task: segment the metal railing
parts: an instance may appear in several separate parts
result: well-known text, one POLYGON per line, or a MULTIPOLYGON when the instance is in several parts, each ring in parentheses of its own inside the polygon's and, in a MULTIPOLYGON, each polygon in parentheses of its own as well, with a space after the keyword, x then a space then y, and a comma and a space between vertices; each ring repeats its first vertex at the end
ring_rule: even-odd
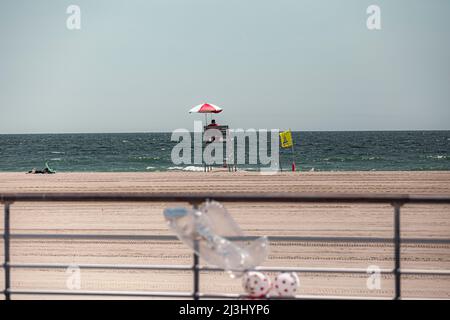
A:
MULTIPOLYGON (((116 235, 94 234, 11 234, 11 205, 16 202, 186 202, 195 206, 208 199, 212 199, 222 202, 257 202, 302 203, 306 202, 325 203, 367 203, 390 204, 394 207, 393 222, 393 238, 357 237, 317 237, 273 236, 268 239, 272 242, 288 241, 345 243, 352 242, 381 243, 392 243, 394 247, 394 268, 379 270, 380 274, 393 274, 395 283, 393 299, 401 299, 401 275, 427 275, 450 276, 450 270, 435 270, 401 269, 401 243, 415 244, 419 243, 450 244, 450 239, 422 238, 401 238, 400 208, 406 203, 423 204, 450 204, 450 196, 379 195, 321 194, 297 194, 281 193, 233 195, 214 193, 179 194, 163 193, 157 194, 133 193, 17 193, 15 194, 0 194, 0 201, 4 206, 4 262, 2 266, 4 270, 4 290, 0 293, 4 294, 6 300, 11 299, 11 295, 56 295, 89 296, 146 297, 152 297, 191 298, 195 300, 202 298, 240 298, 245 296, 238 294, 209 294, 200 292, 200 271, 214 272, 223 270, 213 267, 201 266, 197 255, 193 253, 193 265, 149 265, 115 264, 76 264, 81 269, 144 270, 191 271, 193 275, 193 292, 102 291, 70 290, 20 290, 11 288, 11 269, 65 269, 74 265, 70 264, 11 263, 11 239, 59 239, 110 240, 158 240, 175 241, 178 237, 165 235, 116 235)), ((367 270, 360 268, 321 268, 257 267, 256 271, 275 272, 326 273, 367 274, 367 270)), ((298 295, 292 298, 303 299, 350 299, 376 299, 381 297, 315 296, 298 295)), ((251 240, 257 237, 237 237, 232 240, 251 240)))

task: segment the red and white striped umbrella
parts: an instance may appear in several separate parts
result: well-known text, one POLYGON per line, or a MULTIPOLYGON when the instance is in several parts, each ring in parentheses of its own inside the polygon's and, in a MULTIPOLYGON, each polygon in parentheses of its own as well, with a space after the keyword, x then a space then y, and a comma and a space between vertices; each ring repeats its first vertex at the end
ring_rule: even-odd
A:
POLYGON ((223 109, 215 105, 208 103, 203 103, 205 104, 201 104, 194 107, 188 112, 190 113, 219 113, 223 111, 223 109))

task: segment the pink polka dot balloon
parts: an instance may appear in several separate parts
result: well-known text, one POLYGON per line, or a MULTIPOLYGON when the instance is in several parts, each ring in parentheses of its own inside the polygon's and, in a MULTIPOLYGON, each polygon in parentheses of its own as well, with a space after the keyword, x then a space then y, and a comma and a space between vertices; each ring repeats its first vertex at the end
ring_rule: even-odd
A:
POLYGON ((298 277, 296 273, 292 272, 285 272, 287 273, 282 273, 278 274, 275 278, 274 285, 274 289, 276 293, 280 296, 291 297, 296 295, 299 287, 300 286, 300 282, 298 277))
POLYGON ((250 297, 257 298, 265 297, 272 287, 271 281, 269 277, 263 273, 259 272, 251 271, 245 274, 242 281, 242 284, 246 292, 250 297))

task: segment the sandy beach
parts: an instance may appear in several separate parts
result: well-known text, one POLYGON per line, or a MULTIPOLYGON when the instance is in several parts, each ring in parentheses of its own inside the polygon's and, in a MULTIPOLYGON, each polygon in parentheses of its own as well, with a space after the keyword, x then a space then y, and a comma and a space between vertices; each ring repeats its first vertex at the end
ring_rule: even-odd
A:
MULTIPOLYGON (((209 173, 195 172, 112 173, 60 173, 53 175, 29 175, 22 173, 0 173, 0 193, 29 192, 184 192, 265 193, 270 192, 373 193, 450 195, 450 172, 313 172, 285 173, 267 176, 258 173, 244 172, 231 173, 218 171, 209 173)), ((333 236, 392 237, 392 209, 391 205, 331 204, 287 204, 227 203, 226 207, 248 235, 333 236)), ((165 203, 15 203, 11 209, 12 233, 129 234, 171 234, 163 220, 162 209, 175 204, 165 203)), ((12 263, 74 263, 145 264, 191 264, 192 254, 181 242, 175 241, 16 240, 12 242, 12 263)), ((379 243, 331 243, 273 242, 266 266, 313 267, 339 267, 366 268, 373 265, 385 268, 393 268, 393 248, 391 244, 379 243)), ((81 290, 174 291, 192 291, 191 272, 81 270, 81 290)), ((393 295, 393 279, 391 275, 382 276, 381 289, 369 290, 366 285, 368 275, 300 273, 300 295, 374 296, 387 298, 393 295)), ((402 209, 402 238, 450 238, 450 205, 405 205, 402 209)), ((402 268, 415 269, 450 269, 450 245, 438 244, 404 244, 402 248, 402 268)), ((12 275, 13 289, 31 289, 66 290, 66 270, 14 269, 12 275)), ((414 297, 450 298, 450 276, 405 276, 402 283, 402 297, 414 297)), ((201 274, 201 291, 209 293, 242 293, 240 280, 232 279, 223 272, 201 274)), ((3 271, 0 271, 0 286, 3 287, 3 271)), ((13 299, 37 298, 17 295, 13 299)), ((38 298, 55 298, 50 296, 38 298)))

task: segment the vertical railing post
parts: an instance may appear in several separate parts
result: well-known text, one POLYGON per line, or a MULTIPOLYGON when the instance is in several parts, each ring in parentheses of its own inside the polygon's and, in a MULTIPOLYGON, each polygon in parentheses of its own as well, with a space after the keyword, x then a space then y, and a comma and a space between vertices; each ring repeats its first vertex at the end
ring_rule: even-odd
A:
POLYGON ((401 295, 401 273, 400 269, 401 257, 401 241, 400 218, 400 209, 403 204, 397 202, 392 204, 394 207, 394 260, 395 266, 394 265, 395 288, 394 299, 396 300, 400 299, 401 295))
MULTIPOLYGON (((198 253, 200 249, 199 248, 199 242, 196 235, 195 235, 194 239, 194 243, 193 264, 193 299, 195 300, 199 300, 199 294, 200 290, 199 285, 200 282, 199 257, 198 253)), ((196 210, 198 209, 198 203, 193 203, 193 209, 196 210)), ((196 216, 197 215, 194 215, 194 220, 196 216)))
POLYGON ((3 238, 4 242, 4 274, 5 300, 10 300, 10 203, 6 202, 4 204, 4 230, 3 234, 4 234, 3 238))
POLYGON ((197 239, 195 239, 194 242, 194 247, 195 251, 193 257, 193 299, 195 300, 199 300, 199 288, 200 276, 199 271, 200 273, 199 266, 199 257, 197 253, 199 249, 199 244, 197 239))

